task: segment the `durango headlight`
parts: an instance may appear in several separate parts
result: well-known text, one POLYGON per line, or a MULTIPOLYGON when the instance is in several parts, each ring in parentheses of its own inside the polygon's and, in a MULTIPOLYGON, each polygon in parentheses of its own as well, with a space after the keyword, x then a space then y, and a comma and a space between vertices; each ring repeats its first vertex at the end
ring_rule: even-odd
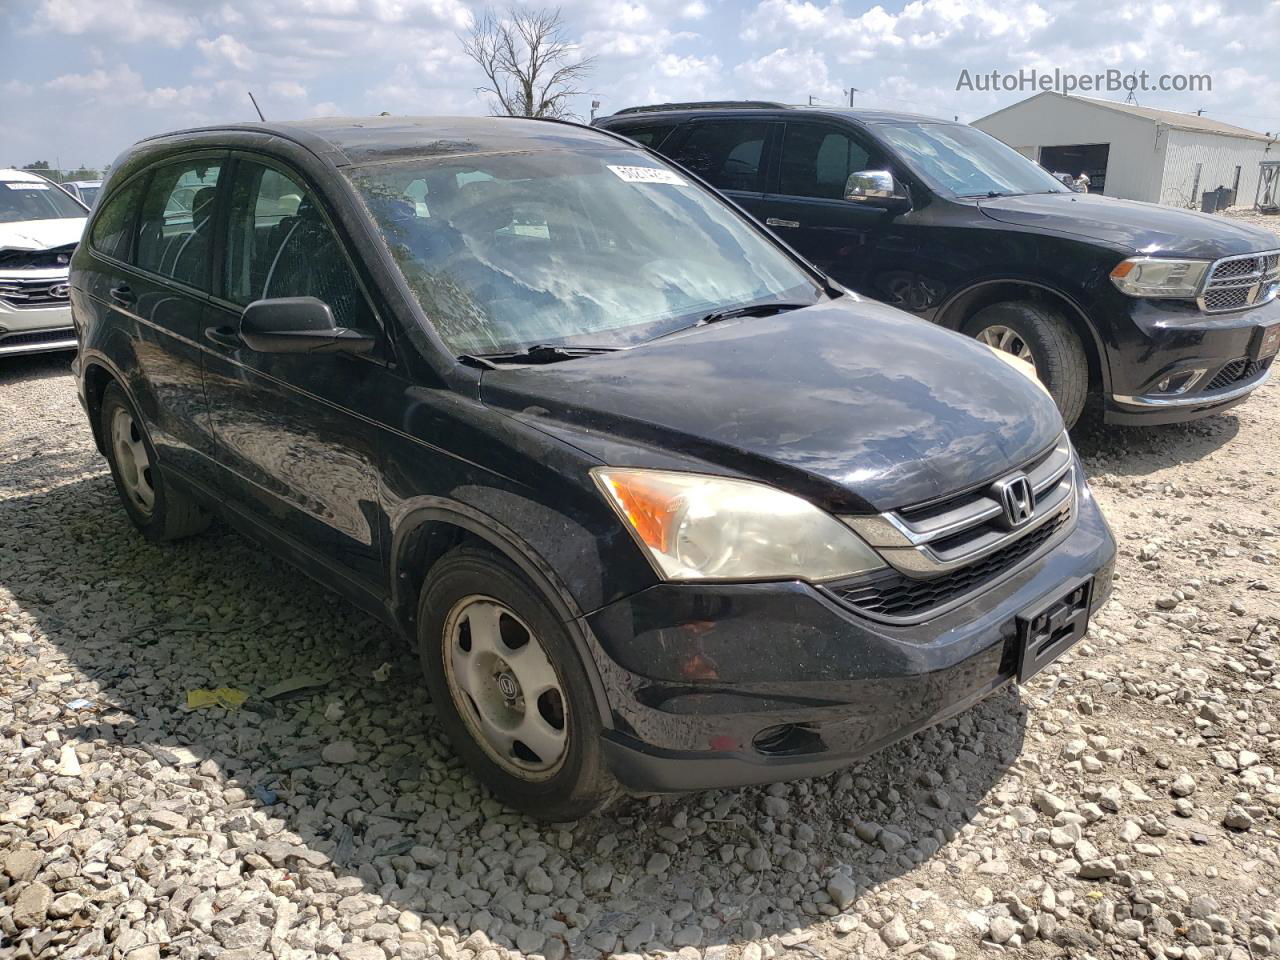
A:
POLYGON ((1134 257, 1123 261, 1112 270, 1110 275, 1113 283, 1124 293, 1136 297, 1181 298, 1190 299, 1196 296, 1210 261, 1198 260, 1134 257))
POLYGON ((883 567, 880 557, 843 523, 807 501, 761 483, 680 472, 644 469, 598 468, 592 472, 597 483, 662 576, 669 580, 738 580, 794 578, 816 581, 840 578, 883 567))

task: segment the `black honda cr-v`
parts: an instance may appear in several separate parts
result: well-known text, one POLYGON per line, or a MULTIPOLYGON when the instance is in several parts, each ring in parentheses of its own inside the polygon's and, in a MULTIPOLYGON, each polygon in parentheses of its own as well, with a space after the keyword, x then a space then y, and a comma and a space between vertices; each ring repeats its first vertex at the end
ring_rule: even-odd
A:
POLYGON ((781 779, 827 771, 961 709, 1013 679, 1025 679, 1076 641, 1109 591, 1114 545, 1051 400, 1023 363, 970 339, 841 291, 708 188, 621 136, 570 124, 527 120, 378 118, 196 129, 143 141, 117 161, 71 268, 80 396, 130 519, 155 541, 196 533, 216 514, 373 612, 417 646, 439 717, 457 750, 503 799, 536 815, 562 820, 598 808, 618 789, 669 791, 781 779))
POLYGON ((835 280, 863 293, 1032 361, 1071 426, 1093 394, 1108 422, 1127 424, 1171 422, 1217 413, 1241 401, 1265 381, 1280 343, 1280 242, 1271 233, 1220 217, 1072 191, 1035 163, 974 127, 931 118, 869 110, 791 107, 763 102, 725 102, 632 108, 595 122, 667 154, 727 194, 835 280))

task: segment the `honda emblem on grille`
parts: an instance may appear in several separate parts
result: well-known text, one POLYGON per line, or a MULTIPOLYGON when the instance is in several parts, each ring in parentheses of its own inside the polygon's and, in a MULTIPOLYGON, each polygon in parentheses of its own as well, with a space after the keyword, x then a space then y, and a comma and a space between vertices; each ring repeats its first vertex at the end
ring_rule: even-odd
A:
POLYGON ((996 482, 993 490, 1002 509, 1005 523, 1009 528, 1017 528, 1027 523, 1033 516, 1035 511, 1034 492, 1027 476, 1021 472, 996 482))
POLYGON ((69 299, 69 284, 61 283, 50 286, 48 290, 48 295, 53 298, 58 299, 69 299))

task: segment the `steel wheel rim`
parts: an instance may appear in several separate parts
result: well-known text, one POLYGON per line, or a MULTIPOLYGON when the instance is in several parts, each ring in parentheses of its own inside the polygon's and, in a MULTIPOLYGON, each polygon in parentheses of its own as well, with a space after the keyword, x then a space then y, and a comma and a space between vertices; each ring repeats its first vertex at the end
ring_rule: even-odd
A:
POLYGON ((125 408, 117 408, 112 416, 111 431, 112 444, 120 483, 129 502, 143 514, 149 516, 154 508, 155 492, 150 457, 140 430, 131 414, 125 408))
POLYGON ((977 334, 977 340, 994 348, 1013 355, 1035 367, 1035 358, 1030 348, 1022 336, 1012 329, 1003 325, 993 325, 985 328, 977 334))
POLYGON ((445 679, 455 706, 476 743, 505 772, 524 781, 542 781, 552 777, 560 770, 568 751, 568 705, 560 679, 535 632, 506 605, 489 596, 471 595, 457 602, 446 617, 442 636, 445 679))

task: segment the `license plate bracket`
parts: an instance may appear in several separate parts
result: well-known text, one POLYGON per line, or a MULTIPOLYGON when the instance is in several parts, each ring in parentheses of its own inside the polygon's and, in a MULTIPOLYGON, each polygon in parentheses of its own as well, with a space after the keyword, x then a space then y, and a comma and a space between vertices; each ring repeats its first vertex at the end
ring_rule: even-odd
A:
POLYGON ((1261 327, 1256 330, 1251 343, 1250 358, 1255 361, 1262 360, 1274 355, 1280 350, 1280 322, 1261 327))
POLYGON ((1084 636, 1088 626, 1094 583, 1093 577, 1087 577, 1073 584, 1050 600, 1016 617, 1017 632, 1020 649, 1017 677, 1018 683, 1024 683, 1084 636))

